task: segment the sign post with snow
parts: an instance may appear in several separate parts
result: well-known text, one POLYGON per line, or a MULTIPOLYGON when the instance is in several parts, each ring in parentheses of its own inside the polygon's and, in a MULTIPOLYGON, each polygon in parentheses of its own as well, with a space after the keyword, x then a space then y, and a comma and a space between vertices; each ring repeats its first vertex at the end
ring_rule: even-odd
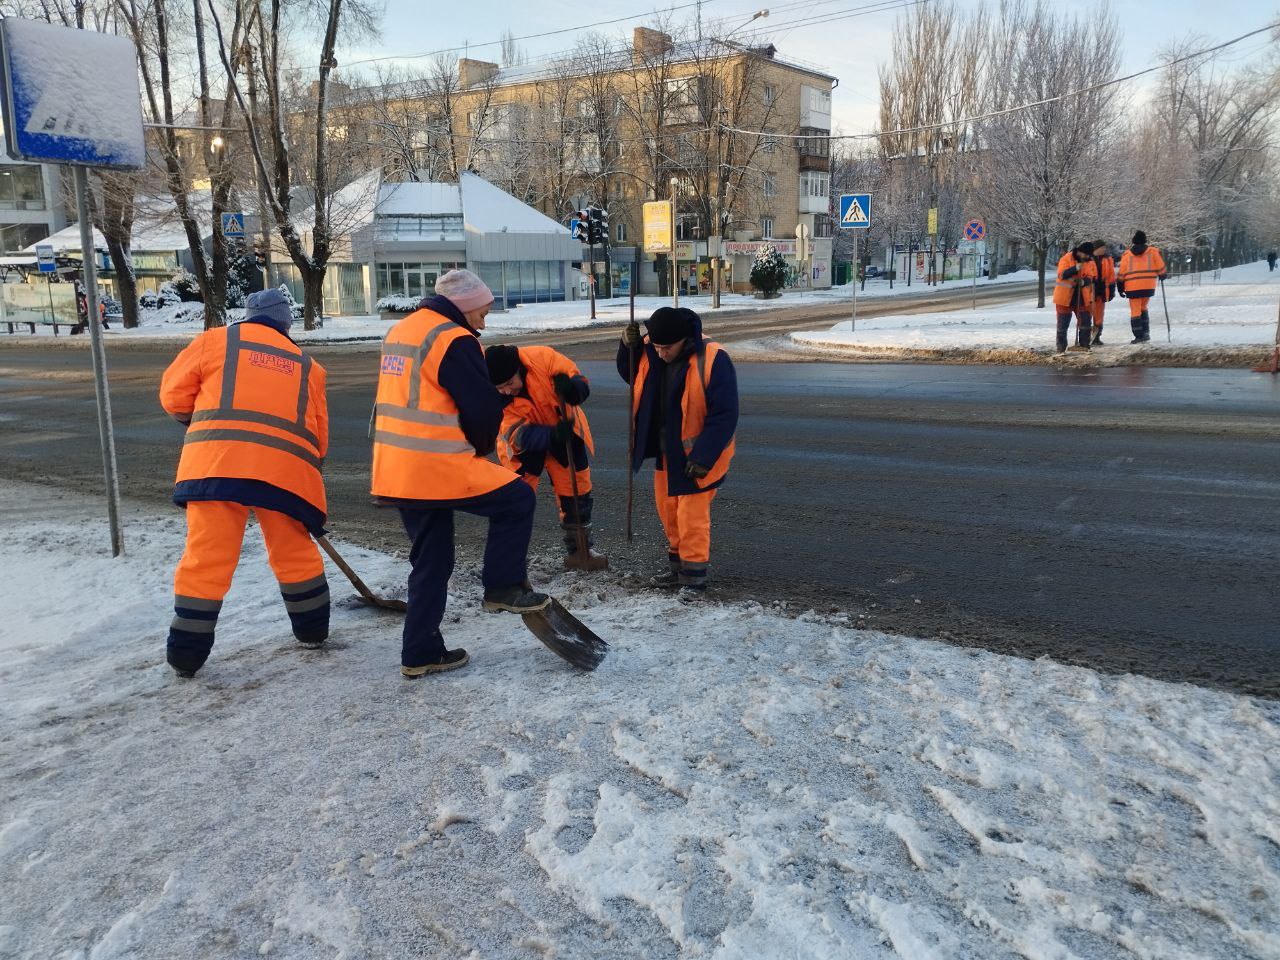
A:
POLYGON ((0 20, 0 80, 3 84, 2 108, 7 150, 16 159, 70 166, 74 175, 81 240, 82 268, 107 497, 113 557, 123 554, 119 485, 99 313, 94 242, 88 200, 87 169, 141 169, 147 162, 135 48, 130 40, 116 36, 11 17, 0 20))
MULTIPOLYGON (((842 194, 839 201, 839 226, 844 229, 861 230, 869 229, 871 225, 871 193, 861 193, 859 194, 842 194)), ((855 231, 853 235, 854 248, 852 284, 853 288, 853 308, 850 331, 856 328, 857 310, 858 274, 859 261, 858 252, 858 235, 855 231)))

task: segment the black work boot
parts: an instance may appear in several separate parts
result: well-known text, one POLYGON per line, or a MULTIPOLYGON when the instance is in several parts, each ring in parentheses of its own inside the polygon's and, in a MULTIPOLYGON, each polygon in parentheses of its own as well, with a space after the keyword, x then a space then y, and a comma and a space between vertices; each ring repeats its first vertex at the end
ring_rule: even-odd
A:
POLYGON ((463 648, 445 651, 437 662, 416 666, 401 666, 401 675, 407 679, 418 679, 429 674, 444 672, 460 668, 466 665, 469 661, 469 656, 463 648))
POLYGON ((658 588, 675 588, 679 586, 679 577, 681 569, 681 562, 677 554, 668 554, 669 569, 652 577, 649 582, 650 586, 658 588))
POLYGON ((523 614, 542 610, 549 605, 551 598, 547 594, 535 591, 525 583, 503 588, 485 588, 483 606, 486 611, 494 612, 503 611, 523 614))
POLYGON ((683 602, 695 602, 700 600, 705 596, 708 582, 708 564, 702 563, 681 562, 678 578, 680 590, 677 598, 683 602))
POLYGON ((1104 345, 1101 338, 1102 330, 1102 324, 1097 324, 1094 328, 1092 341, 1092 345, 1104 345))

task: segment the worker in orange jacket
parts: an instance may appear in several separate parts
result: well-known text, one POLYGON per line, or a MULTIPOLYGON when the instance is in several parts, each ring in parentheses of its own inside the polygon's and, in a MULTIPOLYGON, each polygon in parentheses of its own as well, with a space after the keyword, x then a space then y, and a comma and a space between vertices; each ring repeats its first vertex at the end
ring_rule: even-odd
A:
POLYGON ((1106 241, 1098 240, 1093 243, 1093 262, 1095 270, 1092 316, 1093 332, 1092 345, 1104 345, 1101 339, 1106 303, 1114 298, 1116 290, 1116 277, 1115 264, 1106 241))
POLYGON ((212 648, 219 613, 237 565, 249 512, 255 512, 296 638, 303 647, 319 647, 329 635, 330 596, 320 554, 310 534, 323 532, 327 506, 321 469, 329 441, 324 367, 304 354, 287 334, 293 320, 290 305, 280 290, 268 289, 247 297, 243 322, 202 332, 178 356, 161 377, 160 400, 165 411, 188 426, 177 471, 173 501, 186 508, 188 542, 174 576, 175 616, 168 633, 167 661, 180 676, 191 677, 206 661, 212 648))
POLYGON ((1129 303, 1134 344, 1150 341, 1150 321, 1148 309, 1150 299, 1154 294, 1157 284, 1167 276, 1166 266, 1159 249, 1148 245, 1145 231, 1138 230, 1134 234, 1131 247, 1122 254, 1118 272, 1117 287, 1121 296, 1128 299, 1129 303))
POLYGON ((544 468, 550 476, 557 499, 568 566, 578 549, 579 523, 586 547, 591 554, 591 523, 593 502, 590 461, 595 451, 589 424, 580 407, 590 395, 589 381, 569 358, 550 347, 495 345, 485 351, 490 380, 506 401, 497 447, 500 463, 516 472, 536 491, 544 468), (570 458, 576 475, 569 473, 570 458))
POLYGON ((1057 328, 1057 352, 1062 353, 1068 349, 1068 336, 1073 313, 1077 322, 1077 342, 1070 348, 1074 351, 1086 351, 1090 350, 1095 272, 1091 243, 1081 243, 1061 257, 1057 265, 1056 281, 1053 298, 1056 310, 1057 328))
POLYGON ((438 279, 434 295, 390 329, 383 342, 372 430, 373 452, 371 492, 379 505, 397 507, 411 542, 407 610, 402 643, 401 674, 410 680, 464 666, 470 658, 464 649, 447 650, 440 628, 446 606, 448 582, 454 566, 454 510, 487 517, 489 526, 482 573, 485 610, 524 613, 546 608, 551 598, 528 586, 527 558, 536 500, 533 490, 510 469, 485 459, 495 448, 503 411, 503 399, 492 384, 478 339, 495 297, 485 283, 470 270, 451 270, 438 279))
POLYGON ((703 335, 701 317, 687 308, 661 307, 646 322, 647 336, 642 337, 638 323, 627 326, 617 357, 617 369, 625 381, 631 377, 632 356, 638 354, 634 403, 631 412, 635 428, 631 470, 638 471, 646 459, 655 460, 654 489, 657 510, 668 541, 668 570, 652 579, 653 586, 679 587, 681 601, 699 600, 708 586, 711 503, 727 475, 734 452, 739 406, 735 369, 726 350, 703 335))

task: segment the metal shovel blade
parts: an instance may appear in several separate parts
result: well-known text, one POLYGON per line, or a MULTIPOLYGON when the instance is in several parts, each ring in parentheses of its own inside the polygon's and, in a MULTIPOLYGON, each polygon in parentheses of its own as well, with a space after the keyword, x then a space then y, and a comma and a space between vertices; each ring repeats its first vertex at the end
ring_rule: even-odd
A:
POLYGON ((573 553, 566 556, 564 562, 566 569, 588 572, 598 572, 608 569, 608 560, 606 556, 592 552, 590 549, 584 550, 580 548, 573 553))
POLYGON ((608 652, 608 644, 568 611, 554 597, 544 610, 523 614, 522 618, 530 631, 553 652, 573 666, 584 671, 594 670, 604 659, 608 652))

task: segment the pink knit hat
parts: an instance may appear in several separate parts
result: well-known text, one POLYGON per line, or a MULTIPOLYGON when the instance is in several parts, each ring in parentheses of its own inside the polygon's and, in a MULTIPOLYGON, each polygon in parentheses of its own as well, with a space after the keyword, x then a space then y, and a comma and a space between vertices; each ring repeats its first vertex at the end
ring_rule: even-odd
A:
POLYGON ((468 269, 455 269, 444 273, 435 283, 435 293, 448 299, 461 311, 465 313, 482 308, 495 300, 494 295, 481 278, 468 269))

